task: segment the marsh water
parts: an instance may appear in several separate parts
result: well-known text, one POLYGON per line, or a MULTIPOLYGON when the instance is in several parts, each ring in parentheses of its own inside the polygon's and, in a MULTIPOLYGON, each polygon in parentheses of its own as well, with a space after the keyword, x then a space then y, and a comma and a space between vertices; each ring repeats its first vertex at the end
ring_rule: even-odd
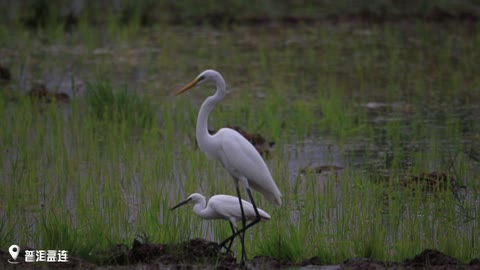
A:
MULTIPOLYGON (((471 47, 478 45, 478 38, 468 30, 457 32, 455 27, 447 27, 434 36, 431 32, 440 28, 417 29, 415 25, 393 25, 381 29, 370 25, 333 25, 281 26, 276 25, 254 28, 241 27, 233 29, 161 27, 136 33, 133 38, 128 35, 111 40, 100 30, 90 33, 70 33, 53 38, 41 35, 19 36, 13 34, 9 44, 1 49, 0 58, 10 65, 13 80, 3 87, 6 92, 22 95, 38 83, 44 84, 49 91, 66 93, 73 101, 83 98, 88 84, 102 74, 112 79, 113 84, 119 88, 127 88, 150 99, 159 109, 167 103, 175 102, 171 94, 204 69, 213 68, 223 73, 227 82, 228 94, 222 108, 213 112, 211 119, 230 109, 238 109, 235 104, 248 90, 252 108, 278 94, 276 86, 265 78, 279 73, 289 85, 282 90, 288 100, 301 102, 308 108, 314 110, 310 127, 298 130, 287 126, 282 135, 272 134, 261 128, 261 123, 253 127, 245 126, 250 122, 238 116, 228 121, 239 121, 247 129, 252 128, 266 137, 276 137, 273 155, 283 156, 287 161, 289 183, 314 180, 323 185, 341 175, 345 169, 370 176, 375 179, 401 178, 407 175, 436 172, 456 177, 461 201, 470 200, 470 205, 480 205, 480 198, 472 195, 477 193, 480 170, 480 84, 474 74, 478 68, 473 63, 457 64, 458 59, 480 60, 471 47), (334 118, 325 122, 326 115, 337 113, 319 109, 323 88, 329 97, 337 86, 342 89, 341 99, 347 104, 352 126, 337 132, 334 118), (431 42, 450 42, 451 55, 444 56, 439 51, 439 59, 431 55, 426 44, 431 42), (398 32, 400 37, 385 42, 405 41, 401 44, 389 44, 397 56, 388 55, 382 48, 380 34, 391 35, 398 32), (460 159, 472 173, 456 175, 455 167, 460 159), (454 69, 438 67, 440 75, 436 73, 435 65, 459 65, 453 78, 444 78, 454 69), (381 60, 401 66, 404 70, 389 70, 389 65, 381 60), (409 54, 407 50, 424 51, 424 59, 416 59, 420 53, 409 54), (416 163, 423 155, 428 160, 419 167, 416 163), (370 63, 371 67, 362 69, 362 63, 370 63), (389 76, 374 76, 384 71, 389 76), (432 36, 423 38, 421 32, 432 36), (402 76, 402 71, 411 75, 402 76)), ((197 111, 209 89, 190 94, 191 110, 197 111)), ((10 174, 8 166, 15 153, 11 151, 7 156, 2 174, 10 174)), ((71 104, 62 104, 62 112, 69 116, 71 104)), ((283 115, 288 114, 289 102, 281 104, 283 115)), ((292 208, 291 220, 298 220, 297 209, 292 208)), ((129 213, 129 222, 134 222, 136 214, 129 213)), ((468 224, 466 229, 479 225, 476 221, 468 224)), ((71 209, 75 203, 66 201, 66 206, 71 209)), ((267 160, 273 171, 276 165, 267 160)), ((206 236, 214 238, 213 230, 206 236)), ((139 193, 132 187, 132 194, 139 193)), ((132 210, 138 207, 132 202, 132 210)), ((327 266, 319 269, 334 269, 327 266)))
MULTIPOLYGON (((68 33, 51 41, 41 34, 26 38, 13 35, 8 46, 2 48, 1 55, 12 66, 13 82, 3 86, 4 90, 22 94, 37 84, 44 84, 49 91, 66 93, 73 99, 82 97, 88 83, 94 80, 99 73, 108 74, 119 88, 126 87, 142 95, 153 97, 154 102, 160 106, 165 100, 172 101, 171 93, 201 70, 207 68, 226 69, 229 91, 234 95, 224 101, 231 104, 244 91, 252 91, 260 100, 265 98, 265 87, 259 79, 256 85, 249 85, 244 82, 251 80, 248 75, 257 76, 248 73, 244 76, 234 76, 235 72, 243 75, 247 69, 253 69, 263 61, 257 51, 269 46, 269 56, 287 54, 293 59, 290 75, 294 79, 304 76, 309 79, 312 75, 305 72, 323 72, 314 66, 297 69, 310 56, 302 54, 302 50, 326 45, 335 46, 348 52, 339 55, 339 62, 349 63, 348 57, 355 53, 362 54, 363 46, 371 46, 376 40, 368 41, 370 36, 375 34, 377 26, 362 25, 356 26, 330 26, 293 27, 279 26, 225 30, 206 28, 199 31, 181 27, 146 30, 133 39, 105 40, 96 41, 100 47, 88 44, 79 33, 68 33), (339 36, 348 40, 324 40, 325 35, 322 31, 337 31, 339 36), (355 48, 348 43, 353 42, 349 36, 364 36, 367 41, 355 48), (236 55, 234 64, 217 59, 229 54, 236 55), (178 46, 176 56, 164 55, 172 52, 172 46, 178 46), (177 71, 175 61, 182 65, 177 71), (166 45, 165 39, 175 39, 166 45), (237 62, 241 62, 241 66, 233 66, 237 62), (30 44, 24 44, 27 39, 30 44)), ((291 178, 295 178, 302 168, 318 165, 354 166, 360 169, 388 169, 394 154, 392 144, 386 134, 389 123, 396 123, 400 132, 400 145, 402 149, 401 168, 406 169, 412 166, 410 153, 418 151, 431 151, 440 144, 440 156, 430 164, 433 171, 443 157, 457 155, 459 150, 476 157, 480 113, 478 84, 468 82, 455 87, 466 87, 458 92, 465 95, 431 99, 415 100, 408 96, 389 97, 389 90, 370 82, 366 90, 361 91, 362 97, 355 99, 355 87, 347 91, 351 112, 368 115, 358 125, 369 125, 373 130, 373 138, 353 137, 340 142, 330 130, 313 131, 295 136, 300 139, 278 142, 275 150, 285 152, 290 161, 291 178), (441 132, 446 130, 445 118, 458 123, 461 133, 459 138, 453 138, 441 132), (415 137, 413 125, 421 125, 423 129, 438 133, 438 141, 432 142, 430 135, 415 137)), ((337 80, 349 80, 347 73, 352 68, 339 66, 326 66, 327 71, 342 73, 334 76, 337 80)), ((303 85, 287 93, 294 99, 309 98, 303 93, 307 90, 303 85)), ((194 108, 198 108, 209 90, 193 95, 194 108)), ((460 42, 468 37, 449 31, 444 31, 441 35, 449 35, 460 42)), ((398 46, 413 50, 422 48, 422 42, 417 40, 418 48, 407 42, 398 46)), ((429 96, 442 95, 445 90, 425 89, 429 96)), ((398 26, 395 30, 409 32, 409 26, 398 26)), ((322 92, 322 82, 316 82, 316 91, 322 92)), ((103 34, 100 29, 91 39, 98 39, 103 34)), ((417 66, 425 63, 408 62, 403 65, 417 66)), ((358 79, 351 78, 349 84, 355 85, 358 79)), ((288 65, 284 61, 278 60, 279 65, 288 65)), ((321 119, 321 112, 314 116, 321 119)), ((469 74, 465 74, 466 79, 471 79, 469 74)), ((412 39, 419 38, 413 34, 412 39)))

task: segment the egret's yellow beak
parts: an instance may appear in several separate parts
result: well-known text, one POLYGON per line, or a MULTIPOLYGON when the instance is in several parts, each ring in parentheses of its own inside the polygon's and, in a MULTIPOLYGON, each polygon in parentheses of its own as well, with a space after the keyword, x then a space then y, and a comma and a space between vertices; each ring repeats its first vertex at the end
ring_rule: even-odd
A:
POLYGON ((198 83, 198 79, 196 79, 192 81, 185 86, 181 89, 176 92, 175 95, 177 96, 183 93, 192 88, 198 83))

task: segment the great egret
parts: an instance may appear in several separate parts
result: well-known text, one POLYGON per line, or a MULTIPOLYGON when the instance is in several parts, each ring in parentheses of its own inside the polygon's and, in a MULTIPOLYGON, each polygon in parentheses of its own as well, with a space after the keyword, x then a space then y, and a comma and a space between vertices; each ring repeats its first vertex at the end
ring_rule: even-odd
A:
POLYGON ((267 199, 275 205, 280 206, 282 195, 272 177, 269 170, 260 154, 255 149, 252 144, 236 131, 229 128, 223 128, 211 136, 208 131, 208 116, 218 102, 224 99, 225 95, 225 82, 221 74, 214 70, 206 70, 201 73, 191 82, 176 92, 177 96, 196 86, 209 81, 216 83, 216 91, 214 95, 207 98, 202 104, 197 118, 196 137, 200 149, 209 157, 220 161, 224 167, 234 179, 238 198, 241 207, 243 228, 239 230, 233 235, 222 242, 222 245, 242 232, 242 264, 245 260, 244 243, 243 234, 245 230, 261 221, 250 187, 259 192, 267 199), (246 224, 239 186, 239 182, 244 186, 255 211, 256 217, 250 224, 246 224))
MULTIPOLYGON (((198 193, 193 193, 184 201, 171 208, 173 210, 183 205, 190 203, 194 203, 193 210, 196 215, 204 219, 223 219, 229 221, 232 231, 232 236, 238 231, 237 222, 243 219, 238 198, 230 195, 216 195, 211 197, 207 204, 205 197, 198 193)), ((245 217, 248 220, 254 220, 257 216, 252 204, 242 199, 245 217)), ((270 220, 271 216, 266 212, 259 208, 257 208, 262 221, 270 220)), ((228 246, 225 246, 228 252, 234 239, 232 238, 228 246)))

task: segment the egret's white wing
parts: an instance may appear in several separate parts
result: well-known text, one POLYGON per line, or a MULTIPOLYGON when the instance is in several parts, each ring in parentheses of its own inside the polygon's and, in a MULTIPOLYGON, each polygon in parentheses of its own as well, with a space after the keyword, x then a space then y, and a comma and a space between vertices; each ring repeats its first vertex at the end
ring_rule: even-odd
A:
MULTIPOLYGON (((234 223, 239 222, 242 218, 238 197, 227 195, 216 195, 211 197, 208 203, 208 207, 222 216, 234 223)), ((254 220, 256 217, 255 211, 252 204, 248 201, 242 200, 245 216, 247 220, 254 220)), ((262 219, 266 220, 270 219, 270 215, 263 210, 259 208, 257 208, 262 219)))
POLYGON ((263 194, 268 200, 277 205, 281 205, 281 198, 282 196, 271 175, 269 170, 261 156, 249 141, 233 129, 225 128, 221 128, 214 136, 218 138, 221 151, 219 157, 225 168, 237 179, 244 177, 248 179, 249 186, 263 194))

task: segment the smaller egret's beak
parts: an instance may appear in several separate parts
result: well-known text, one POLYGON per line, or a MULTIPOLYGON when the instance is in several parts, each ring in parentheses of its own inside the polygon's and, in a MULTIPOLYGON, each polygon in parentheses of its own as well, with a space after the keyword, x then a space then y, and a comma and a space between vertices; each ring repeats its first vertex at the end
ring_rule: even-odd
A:
POLYGON ((198 79, 196 79, 192 81, 181 89, 176 92, 175 95, 177 95, 177 96, 190 89, 195 86, 198 82, 198 79))
POLYGON ((188 199, 178 204, 169 210, 173 210, 177 208, 190 202, 191 200, 191 198, 188 198, 188 199))

